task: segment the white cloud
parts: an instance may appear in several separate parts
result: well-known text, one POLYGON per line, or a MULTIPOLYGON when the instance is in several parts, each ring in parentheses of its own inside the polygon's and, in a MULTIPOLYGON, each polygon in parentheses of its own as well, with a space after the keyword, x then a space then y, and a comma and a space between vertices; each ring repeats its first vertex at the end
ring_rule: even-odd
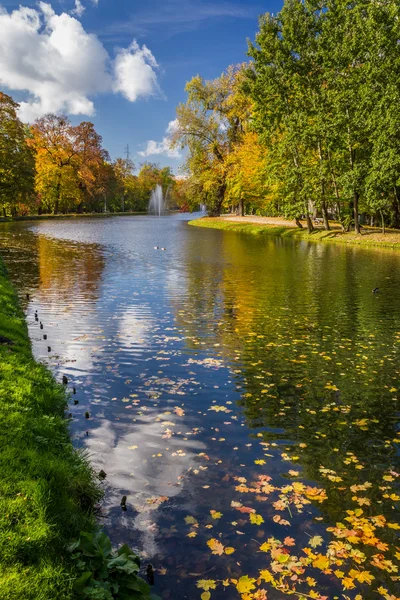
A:
MULTIPOLYGON (((0 84, 12 90, 23 91, 29 93, 28 100, 21 102, 20 117, 29 122, 49 112, 92 115, 96 112, 91 97, 99 93, 120 92, 131 102, 160 92, 157 80, 157 62, 149 49, 145 46, 141 47, 134 41, 128 49, 121 49, 113 61, 100 41, 95 35, 87 33, 77 18, 66 13, 57 15, 49 3, 39 2, 37 9, 22 7, 10 13, 0 6, 0 84)), ((75 11, 83 9, 82 0, 76 0, 75 11)))
POLYGON ((71 14, 77 15, 78 17, 82 16, 86 9, 81 0, 75 0, 75 7, 71 12, 71 14))
POLYGON ((179 124, 179 120, 177 119, 174 120, 169 122, 167 129, 167 134, 171 135, 172 134, 176 131, 177 131, 179 124))
POLYGON ((174 148, 171 148, 171 140, 170 136, 176 131, 178 124, 178 120, 176 119, 169 123, 166 130, 167 136, 164 136, 162 140, 158 142, 153 140, 149 140, 146 147, 144 151, 139 151, 138 154, 143 157, 147 157, 155 155, 165 155, 171 158, 175 158, 179 159, 182 156, 178 149, 174 148))
POLYGON ((139 96, 149 96, 160 92, 155 69, 159 66, 151 52, 144 44, 141 48, 135 40, 128 49, 122 49, 117 56, 115 62, 115 74, 114 91, 122 93, 129 101, 134 102, 139 96))

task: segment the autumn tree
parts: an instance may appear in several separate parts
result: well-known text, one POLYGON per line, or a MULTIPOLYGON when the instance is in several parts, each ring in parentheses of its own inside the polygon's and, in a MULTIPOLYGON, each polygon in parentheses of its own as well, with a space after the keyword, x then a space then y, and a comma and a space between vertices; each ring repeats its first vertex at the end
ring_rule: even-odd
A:
POLYGON ((220 215, 227 189, 227 158, 244 132, 244 124, 250 114, 248 98, 241 91, 241 84, 244 70, 242 66, 230 68, 218 78, 212 81, 206 81, 198 75, 186 84, 187 102, 177 107, 177 125, 172 135, 172 144, 189 150, 186 165, 186 171, 193 179, 198 192, 199 202, 206 204, 211 215, 220 215))
POLYGON ((36 153, 36 189, 40 196, 45 209, 52 210, 56 215, 60 210, 67 211, 73 207, 80 213, 85 206, 90 209, 93 201, 101 191, 97 185, 101 170, 108 159, 108 154, 102 147, 102 138, 95 130, 92 123, 84 122, 74 127, 66 117, 49 114, 36 121, 32 128, 32 137, 30 142, 36 153))

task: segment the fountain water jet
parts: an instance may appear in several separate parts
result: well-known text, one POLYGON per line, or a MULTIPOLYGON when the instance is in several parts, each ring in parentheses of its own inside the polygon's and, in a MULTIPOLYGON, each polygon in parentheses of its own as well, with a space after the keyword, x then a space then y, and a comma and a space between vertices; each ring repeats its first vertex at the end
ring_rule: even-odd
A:
POLYGON ((158 184, 152 192, 149 203, 148 210, 149 214, 154 214, 160 216, 166 209, 165 202, 161 185, 158 184))

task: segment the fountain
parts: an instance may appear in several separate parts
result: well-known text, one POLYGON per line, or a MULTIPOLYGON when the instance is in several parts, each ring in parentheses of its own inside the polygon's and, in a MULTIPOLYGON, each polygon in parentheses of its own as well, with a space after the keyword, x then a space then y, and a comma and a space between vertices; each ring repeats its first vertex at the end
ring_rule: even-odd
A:
POLYGON ((160 216, 164 213, 166 208, 161 185, 158 184, 152 192, 149 203, 148 210, 149 214, 154 214, 160 216))

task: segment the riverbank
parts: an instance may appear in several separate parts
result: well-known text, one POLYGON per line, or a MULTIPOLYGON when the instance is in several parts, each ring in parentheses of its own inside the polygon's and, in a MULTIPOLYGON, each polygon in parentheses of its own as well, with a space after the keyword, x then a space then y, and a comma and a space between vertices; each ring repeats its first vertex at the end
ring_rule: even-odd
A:
POLYGON ((63 387, 57 384, 48 370, 34 360, 25 320, 14 289, 8 279, 4 266, 0 263, 0 466, 0 596, 2 600, 47 600, 72 598, 72 584, 75 574, 64 546, 81 532, 94 530, 93 506, 101 496, 94 474, 86 461, 73 448, 68 431, 68 423, 64 416, 67 398, 63 387))
POLYGON ((70 219, 93 218, 106 218, 112 216, 134 216, 147 215, 148 213, 144 211, 138 212, 127 212, 105 213, 88 213, 80 214, 76 213, 62 214, 53 214, 33 215, 29 215, 13 217, 1 217, 0 222, 31 221, 41 220, 62 219, 70 219))
POLYGON ((259 217, 255 216, 239 217, 229 215, 215 218, 206 217, 188 222, 191 226, 211 228, 261 235, 280 236, 314 242, 341 243, 375 247, 384 247, 400 250, 400 231, 389 229, 384 235, 379 228, 363 227, 361 235, 351 232, 343 232, 337 224, 332 224, 332 231, 327 231, 321 227, 316 227, 313 233, 309 234, 306 228, 301 229, 296 226, 294 222, 285 220, 281 218, 259 217))

